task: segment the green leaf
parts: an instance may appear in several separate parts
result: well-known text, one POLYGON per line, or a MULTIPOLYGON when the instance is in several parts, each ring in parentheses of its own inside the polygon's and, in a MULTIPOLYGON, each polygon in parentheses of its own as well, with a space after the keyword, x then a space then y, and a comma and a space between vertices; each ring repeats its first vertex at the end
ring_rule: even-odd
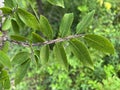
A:
POLYGON ((95 11, 93 11, 89 13, 82 19, 83 20, 79 23, 78 24, 76 28, 76 33, 79 34, 77 33, 82 33, 86 31, 84 31, 86 27, 87 28, 91 23, 92 22, 95 11))
POLYGON ((92 70, 93 68, 93 63, 90 56, 89 52, 87 48, 82 42, 75 39, 71 39, 73 40, 70 40, 70 46, 73 53, 83 64, 84 65, 90 67, 92 70))
POLYGON ((62 0, 47 0, 48 2, 54 5, 59 6, 63 8, 64 8, 64 1, 62 0))
POLYGON ((72 24, 74 17, 73 13, 68 13, 64 15, 61 22, 60 26, 60 30, 59 28, 60 32, 59 35, 62 37, 66 36, 70 31, 70 28, 72 24))
POLYGON ((114 52, 115 51, 113 46, 108 39, 102 36, 91 34, 87 35, 86 34, 84 38, 88 45, 100 51, 102 51, 108 53, 113 54, 114 52))
POLYGON ((5 14, 11 14, 12 13, 12 9, 8 7, 4 7, 0 8, 1 11, 2 9, 2 13, 5 14))
POLYGON ((10 45, 11 44, 7 41, 5 42, 4 43, 4 44, 1 50, 6 53, 8 52, 10 45))
POLYGON ((28 59, 27 61, 20 65, 19 66, 18 68, 17 66, 17 70, 15 76, 15 85, 19 84, 24 77, 27 72, 28 67, 29 69, 30 61, 32 60, 28 59))
POLYGON ((41 47, 40 54, 41 63, 44 64, 46 64, 48 62, 49 56, 49 45, 44 45, 46 46, 41 47))
POLYGON ((63 46, 61 45, 63 44, 56 44, 54 48, 54 54, 56 61, 58 61, 64 68, 68 69, 68 63, 65 51, 63 46))
POLYGON ((11 25, 11 19, 10 18, 6 18, 4 22, 3 21, 2 30, 6 31, 6 30, 10 29, 11 25))
POLYGON ((44 42, 45 41, 39 34, 32 32, 32 42, 35 43, 40 42, 44 42))
POLYGON ((13 7, 17 6, 16 1, 17 0, 4 0, 4 5, 7 7, 13 8, 13 7))
POLYGON ((15 13, 14 16, 16 20, 16 21, 20 28, 24 28, 25 26, 25 25, 18 15, 19 14, 15 13))
POLYGON ((52 28, 47 19, 47 18, 42 15, 40 15, 40 27, 42 32, 48 39, 52 39, 53 37, 53 32, 52 28))
POLYGON ((11 63, 9 57, 2 51, 0 51, 0 63, 9 68, 11 68, 11 63))
POLYGON ((27 60, 28 60, 29 57, 30 59, 30 54, 27 52, 20 52, 16 54, 13 58, 11 63, 15 65, 19 65, 23 63, 27 60))
POLYGON ((17 13, 20 19, 28 26, 36 30, 39 30, 40 28, 39 23, 35 16, 32 14, 22 9, 18 8, 17 13))
POLYGON ((9 76, 5 79, 4 83, 4 87, 3 85, 4 89, 9 89, 10 87, 10 81, 9 76))
POLYGON ((11 37, 10 35, 11 39, 18 41, 20 41, 24 42, 28 41, 28 39, 22 36, 16 35, 11 35, 11 37))
POLYGON ((12 19, 11 21, 13 32, 14 30, 15 34, 19 34, 20 30, 19 32, 19 27, 16 21, 17 20, 12 19))

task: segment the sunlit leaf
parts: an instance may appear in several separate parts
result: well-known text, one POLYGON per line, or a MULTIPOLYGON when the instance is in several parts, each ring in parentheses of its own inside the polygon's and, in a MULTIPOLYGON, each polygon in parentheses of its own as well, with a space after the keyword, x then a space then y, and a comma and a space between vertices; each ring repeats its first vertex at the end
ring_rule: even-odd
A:
POLYGON ((48 39, 52 39, 53 37, 53 32, 52 28, 47 19, 47 18, 42 15, 40 15, 40 27, 42 32, 48 39))
POLYGON ((17 67, 17 70, 15 76, 15 85, 19 84, 24 77, 27 72, 27 68, 28 69, 30 64, 30 60, 28 59, 27 61, 17 67))
POLYGON ((54 48, 54 55, 57 62, 58 60, 58 64, 59 63, 64 67, 67 69, 68 69, 68 63, 65 51, 63 46, 61 45, 63 44, 56 44, 54 48))
POLYGON ((27 60, 28 60, 29 57, 30 59, 30 53, 26 52, 20 52, 16 54, 13 58, 11 63, 15 65, 19 65, 23 63, 27 60))
POLYGON ((39 34, 32 32, 32 42, 36 43, 39 42, 44 42, 45 41, 39 34))
POLYGON ((87 35, 86 34, 84 38, 88 45, 100 51, 106 52, 111 54, 115 53, 113 52, 115 51, 113 46, 108 39, 102 36, 91 34, 87 35))
POLYGON ((90 56, 89 52, 87 48, 82 42, 75 39, 71 39, 73 40, 70 40, 70 46, 73 53, 83 64, 84 65, 89 67, 93 69, 93 63, 90 56))
POLYGON ((41 63, 44 64, 46 64, 48 62, 49 56, 49 52, 50 54, 49 49, 49 45, 44 45, 46 46, 42 46, 40 52, 41 63))
POLYGON ((93 11, 89 13, 82 19, 83 20, 79 23, 78 24, 76 28, 76 33, 79 34, 77 33, 82 33, 86 30, 84 29, 87 28, 91 23, 92 22, 95 11, 93 11))
POLYGON ((18 8, 17 12, 18 14, 18 15, 23 22, 28 26, 36 30, 39 30, 40 28, 39 23, 35 16, 32 14, 22 9, 18 8))
POLYGON ((47 0, 48 2, 54 5, 59 6, 63 8, 64 8, 64 1, 62 0, 47 0))
POLYGON ((59 28, 60 31, 59 35, 62 37, 66 36, 70 31, 70 28, 72 24, 74 16, 73 13, 68 13, 64 15, 61 22, 60 26, 60 30, 59 28))
POLYGON ((4 7, 0 8, 1 11, 2 9, 2 13, 5 14, 11 14, 12 13, 12 9, 8 7, 4 7))
POLYGON ((5 30, 3 31, 10 29, 11 25, 11 19, 10 18, 6 18, 4 22, 3 21, 2 30, 5 30))
POLYGON ((2 51, 0 51, 0 63, 9 68, 11 68, 11 63, 9 57, 2 51))

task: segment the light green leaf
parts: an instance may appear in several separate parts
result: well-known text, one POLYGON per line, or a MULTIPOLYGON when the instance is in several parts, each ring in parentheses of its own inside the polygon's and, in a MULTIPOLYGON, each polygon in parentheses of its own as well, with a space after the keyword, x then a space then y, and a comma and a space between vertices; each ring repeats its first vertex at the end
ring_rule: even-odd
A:
POLYGON ((20 19, 28 26, 36 30, 39 30, 40 28, 39 23, 34 15, 22 9, 18 8, 17 13, 20 19))
POLYGON ((15 34, 19 34, 20 30, 19 32, 19 27, 16 21, 17 20, 12 19, 11 21, 13 32, 14 30, 15 34))
POLYGON ((1 11, 2 9, 2 13, 5 14, 11 14, 12 13, 12 9, 8 7, 4 7, 0 8, 1 11))
POLYGON ((28 67, 29 69, 30 61, 32 60, 28 59, 27 61, 17 67, 17 71, 15 75, 15 85, 19 84, 24 77, 27 72, 28 67))
POLYGON ((30 59, 30 53, 26 52, 20 52, 16 54, 13 58, 11 63, 15 65, 19 65, 23 63, 27 60, 28 60, 29 57, 30 59))
POLYGON ((1 50, 6 53, 8 52, 10 45, 11 44, 7 41, 5 42, 4 43, 4 44, 1 50))
POLYGON ((16 1, 17 0, 4 0, 4 5, 7 7, 13 8, 13 7, 17 6, 16 1))
POLYGON ((22 36, 16 35, 11 35, 11 37, 10 35, 11 39, 18 41, 20 41, 24 42, 28 40, 28 39, 22 36))
POLYGON ((102 51, 108 53, 113 54, 114 52, 115 51, 113 46, 108 39, 102 36, 91 34, 87 35, 86 34, 84 38, 88 45, 100 51, 102 51))
POLYGON ((70 31, 70 28, 72 24, 74 17, 73 13, 68 13, 64 15, 61 22, 60 26, 60 30, 59 28, 60 32, 59 35, 62 37, 66 36, 70 31))
POLYGON ((11 63, 9 57, 2 51, 0 51, 0 63, 9 68, 11 68, 11 63))
POLYGON ((40 54, 41 63, 44 64, 46 64, 48 62, 49 58, 49 45, 44 45, 46 46, 41 47, 40 54))
POLYGON ((54 5, 59 6, 63 8, 64 8, 64 1, 62 0, 47 0, 48 2, 54 5))
POLYGON ((52 39, 53 37, 53 32, 52 28, 47 19, 47 18, 42 15, 40 15, 40 27, 42 32, 48 39, 52 39))
POLYGON ((83 64, 84 65, 90 67, 92 70, 93 68, 93 63, 90 56, 89 52, 87 48, 82 42, 75 39, 71 40, 70 41, 70 46, 73 53, 83 64))
POLYGON ((34 32, 32 32, 32 42, 35 43, 40 42, 44 42, 45 40, 38 34, 34 32))
POLYGON ((6 31, 6 30, 10 29, 11 25, 11 19, 10 18, 6 18, 4 22, 3 21, 2 30, 6 31))
POLYGON ((63 44, 56 44, 54 48, 54 54, 56 61, 58 61, 64 68, 68 69, 68 63, 65 51, 63 46, 61 45, 63 44))
POLYGON ((82 19, 83 20, 79 23, 78 24, 76 28, 76 33, 79 34, 77 33, 82 33, 86 30, 84 29, 87 28, 91 23, 92 22, 95 11, 93 11, 89 13, 82 19))

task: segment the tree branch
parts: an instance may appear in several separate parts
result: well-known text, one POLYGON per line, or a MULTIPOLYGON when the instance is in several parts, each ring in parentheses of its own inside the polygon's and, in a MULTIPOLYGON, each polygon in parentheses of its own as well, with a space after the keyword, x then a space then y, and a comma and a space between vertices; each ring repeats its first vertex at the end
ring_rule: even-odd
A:
MULTIPOLYGON (((59 38, 52 40, 38 43, 33 43, 32 46, 38 46, 43 45, 47 45, 59 42, 67 41, 74 38, 83 37, 84 35, 85 34, 80 34, 78 35, 71 35, 63 38, 59 38)), ((14 44, 18 44, 24 46, 29 46, 29 43, 25 42, 20 42, 12 40, 9 42, 12 42, 14 44)))

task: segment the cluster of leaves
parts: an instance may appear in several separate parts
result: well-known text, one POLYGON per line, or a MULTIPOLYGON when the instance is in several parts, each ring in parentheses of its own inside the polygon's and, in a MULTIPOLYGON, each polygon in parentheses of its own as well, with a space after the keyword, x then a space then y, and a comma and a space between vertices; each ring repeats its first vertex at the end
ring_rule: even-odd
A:
MULTIPOLYGON (((74 57, 80 60, 80 64, 82 63, 83 65, 88 67, 94 71, 94 67, 89 50, 87 46, 91 47, 103 52, 113 54, 114 52, 114 48, 113 46, 108 39, 102 36, 94 34, 89 34, 87 30, 87 28, 91 23, 94 19, 94 17, 95 11, 92 11, 87 14, 83 18, 76 26, 75 28, 75 32, 73 33, 71 29, 72 24, 74 19, 74 14, 72 13, 65 13, 61 20, 61 21, 57 35, 56 37, 54 34, 54 30, 46 17, 42 15, 38 16, 34 8, 32 8, 34 13, 35 14, 33 14, 28 11, 24 9, 27 7, 21 7, 21 3, 11 0, 5 0, 5 7, 0 8, 0 9, 6 17, 2 27, 2 30, 8 31, 8 35, 10 35, 7 40, 11 43, 17 43, 23 45, 23 47, 29 47, 29 51, 24 51, 18 52, 12 57, 10 57, 8 53, 8 48, 6 52, 6 48, 10 47, 6 43, 4 46, 5 49, 2 48, 0 52, 0 60, 1 66, 3 66, 1 69, 1 75, 0 73, 1 80, 0 85, 1 83, 1 88, 10 88, 10 82, 8 73, 4 67, 8 67, 10 69, 13 65, 16 69, 14 73, 15 73, 15 85, 19 84, 27 72, 28 69, 30 65, 30 63, 34 63, 37 65, 41 64, 40 65, 44 66, 48 64, 52 64, 48 61, 51 61, 58 64, 59 63, 62 68, 68 72, 70 64, 68 58, 69 55, 74 55, 74 57), (69 47, 69 54, 65 51, 68 51, 67 47, 69 47), (9 32, 8 30, 13 30, 9 32)), ((63 8, 64 8, 64 1, 62 0, 48 0, 51 4, 59 6, 63 8)))

